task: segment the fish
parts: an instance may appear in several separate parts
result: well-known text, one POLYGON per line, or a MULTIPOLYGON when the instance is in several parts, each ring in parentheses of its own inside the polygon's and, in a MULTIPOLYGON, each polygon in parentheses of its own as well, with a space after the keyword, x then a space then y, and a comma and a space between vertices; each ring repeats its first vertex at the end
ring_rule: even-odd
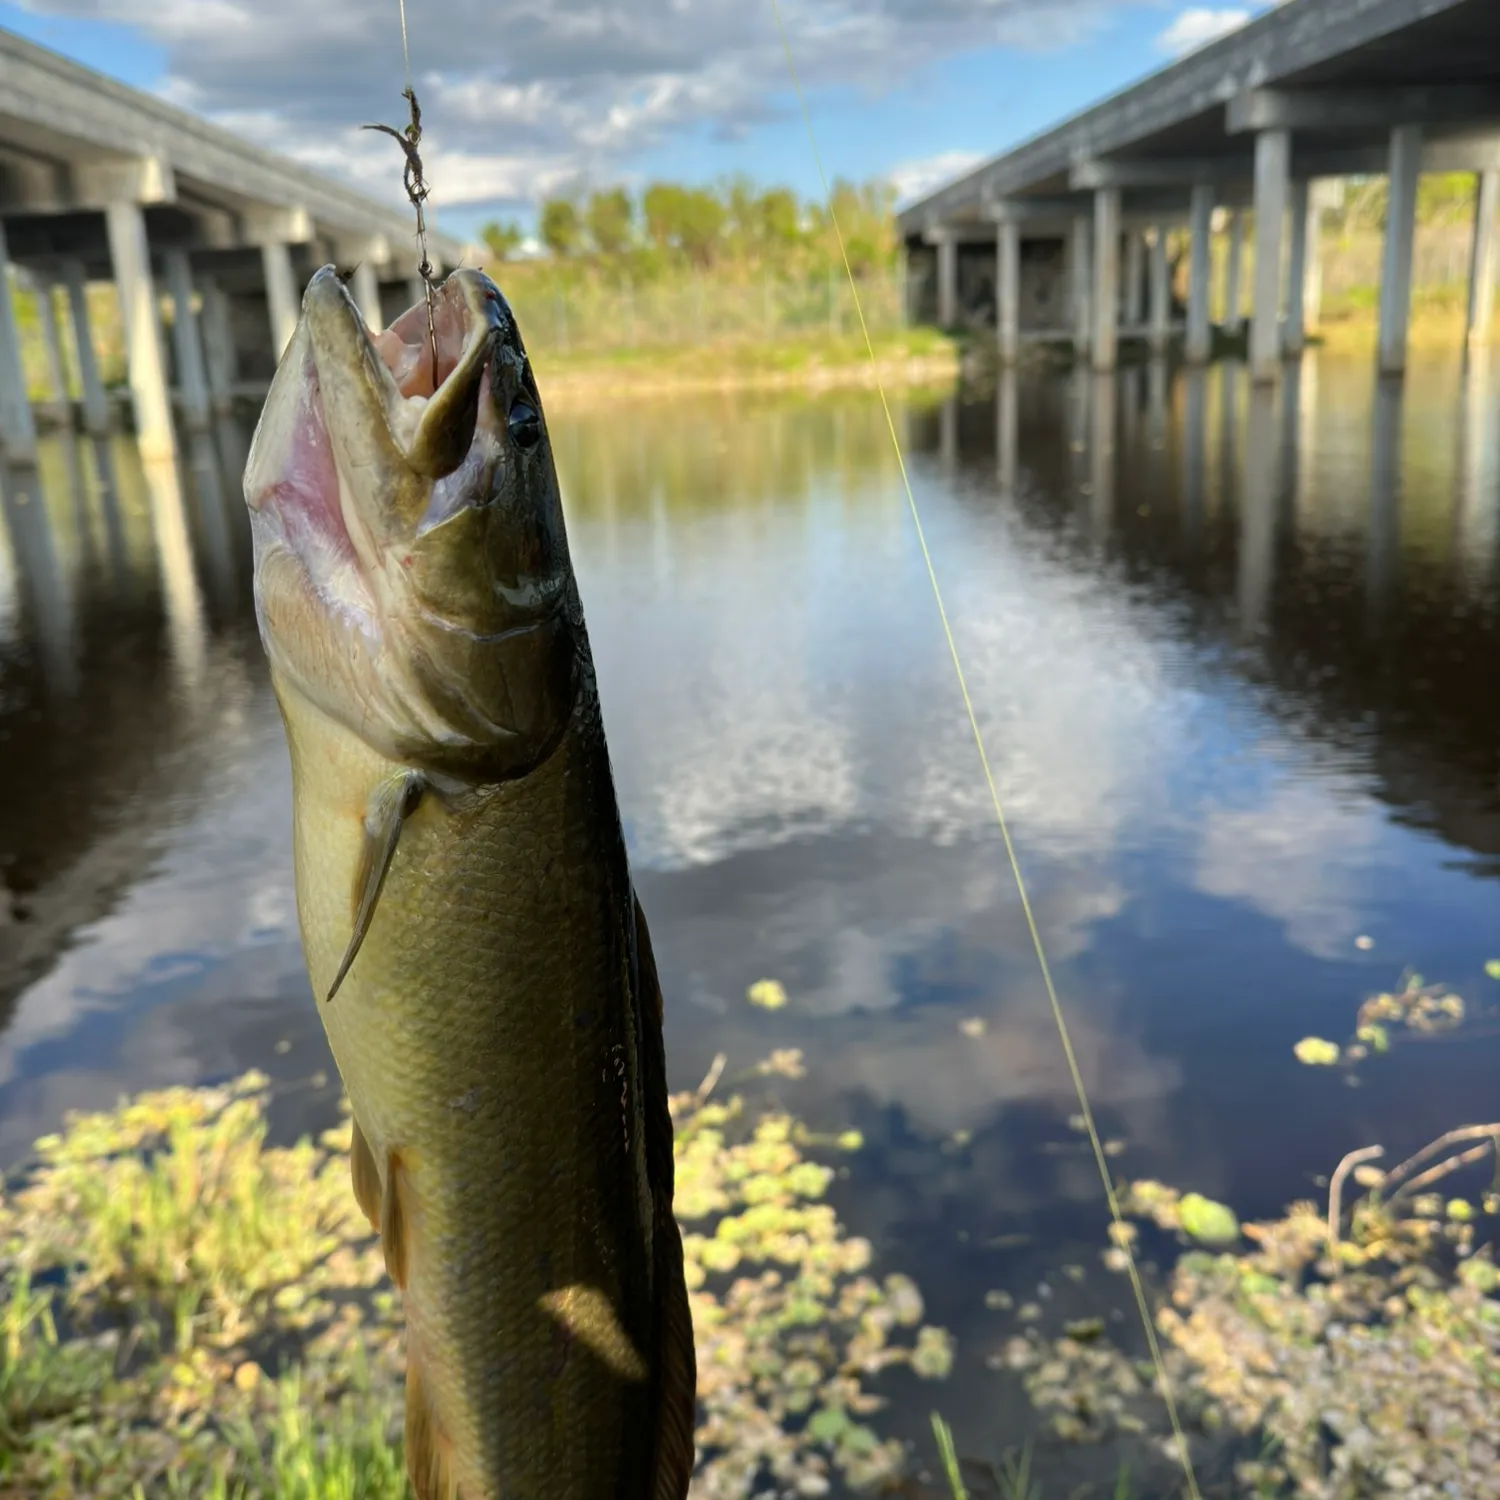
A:
POLYGON ((472 267, 451 272, 423 301, 374 335, 333 266, 313 274, 255 431, 243 480, 253 539, 255 608, 291 762, 296 903, 307 972, 352 1112, 352 1185, 402 1297, 406 1326, 405 1457, 417 1500, 683 1500, 692 1471, 695 1361, 674 1190, 660 986, 647 925, 628 866, 593 664, 538 385, 512 309, 492 279, 472 267))

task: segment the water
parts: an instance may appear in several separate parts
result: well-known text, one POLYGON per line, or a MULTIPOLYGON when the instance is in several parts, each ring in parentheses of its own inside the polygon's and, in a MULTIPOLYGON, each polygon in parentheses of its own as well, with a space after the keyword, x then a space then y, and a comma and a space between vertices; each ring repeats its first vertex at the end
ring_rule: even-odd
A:
MULTIPOLYGON (((1123 1173, 1158 1177, 1264 1215, 1308 1194, 1348 1148, 1379 1141, 1394 1153, 1496 1112, 1500 992, 1482 966, 1500 953, 1500 389, 1486 366, 1419 365, 1402 389, 1377 387, 1365 365, 1314 356, 1276 392, 1252 392, 1242 369, 1032 378, 897 412, 929 541, 1091 1098, 1123 1173), (1359 1002, 1410 967, 1455 985, 1475 1013, 1460 1038, 1402 1045, 1362 1070, 1358 1089, 1291 1056, 1301 1036, 1348 1037, 1359 1002)), ((859 1127, 867 1143, 832 1190, 847 1225, 926 1290, 930 1317, 958 1334, 959 1364, 946 1388, 896 1384, 886 1427, 921 1442, 934 1399, 955 1423, 962 1451, 994 1455, 1026 1435, 1028 1416, 1014 1379, 984 1366, 1015 1325, 982 1301, 991 1287, 1030 1296, 1050 1276, 1060 1316, 1124 1306, 1122 1283, 1097 1269, 1104 1214, 1096 1171, 1067 1122, 1076 1106, 877 405, 868 393, 598 406, 552 420, 628 835, 665 985, 672 1084, 696 1084, 719 1049, 746 1066, 776 1047, 802 1047, 809 1076, 780 1095, 817 1127, 859 1127), (787 985, 791 1006, 769 1014, 744 1003, 746 985, 768 975, 787 985), (1089 1268, 1082 1288, 1056 1276, 1068 1261, 1089 1268)), ((249 433, 229 421, 192 449, 177 480, 144 472, 129 443, 47 442, 39 481, 6 480, 0 592, 0 1163, 12 1163, 69 1108, 110 1106, 121 1092, 261 1067, 282 1081, 279 1134, 329 1119, 336 1087, 295 944, 285 751, 254 632, 237 476, 249 433)))

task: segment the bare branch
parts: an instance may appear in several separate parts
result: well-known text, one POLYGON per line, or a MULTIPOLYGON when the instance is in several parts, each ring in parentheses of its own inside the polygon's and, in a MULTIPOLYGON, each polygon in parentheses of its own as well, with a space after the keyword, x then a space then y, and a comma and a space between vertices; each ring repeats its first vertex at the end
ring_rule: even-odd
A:
POLYGON ((1348 1175, 1358 1164, 1384 1156, 1384 1146, 1375 1145, 1352 1151, 1341 1160, 1331 1177, 1329 1187, 1329 1203, 1327 1221, 1327 1246, 1329 1255, 1336 1265, 1342 1215, 1341 1195, 1344 1183, 1348 1175))

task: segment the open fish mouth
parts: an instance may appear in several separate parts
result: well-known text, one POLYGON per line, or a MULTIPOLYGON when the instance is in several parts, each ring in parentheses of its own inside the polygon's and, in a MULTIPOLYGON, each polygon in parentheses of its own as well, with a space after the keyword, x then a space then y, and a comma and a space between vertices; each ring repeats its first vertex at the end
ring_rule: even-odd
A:
POLYGON ((297 328, 278 366, 249 454, 244 480, 256 551, 256 603, 263 641, 283 679, 384 750, 411 755, 552 739, 540 729, 571 693, 572 651, 566 639, 571 577, 555 475, 536 388, 513 315, 495 284, 477 270, 459 269, 433 290, 431 314, 423 301, 373 336, 335 269, 325 266, 308 283, 297 328))
POLYGON ((454 512, 463 484, 450 481, 483 438, 479 417, 491 384, 489 367, 509 322, 508 309, 492 283, 475 271, 457 271, 433 291, 431 338, 426 301, 417 303, 385 330, 372 336, 354 300, 332 266, 315 273, 303 296, 302 317, 277 369, 247 465, 245 491, 251 512, 273 522, 285 544, 305 560, 319 585, 340 565, 359 564, 365 574, 379 567, 382 547, 404 533, 408 538, 454 512))

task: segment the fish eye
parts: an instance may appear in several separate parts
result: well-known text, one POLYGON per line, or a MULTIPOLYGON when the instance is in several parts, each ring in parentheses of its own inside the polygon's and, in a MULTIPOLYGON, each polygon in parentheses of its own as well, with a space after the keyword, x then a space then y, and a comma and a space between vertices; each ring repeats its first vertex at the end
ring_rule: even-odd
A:
POLYGON ((524 450, 532 448, 540 441, 542 434, 541 420, 537 411, 524 399, 516 399, 510 410, 508 420, 509 433, 516 445, 524 450))

